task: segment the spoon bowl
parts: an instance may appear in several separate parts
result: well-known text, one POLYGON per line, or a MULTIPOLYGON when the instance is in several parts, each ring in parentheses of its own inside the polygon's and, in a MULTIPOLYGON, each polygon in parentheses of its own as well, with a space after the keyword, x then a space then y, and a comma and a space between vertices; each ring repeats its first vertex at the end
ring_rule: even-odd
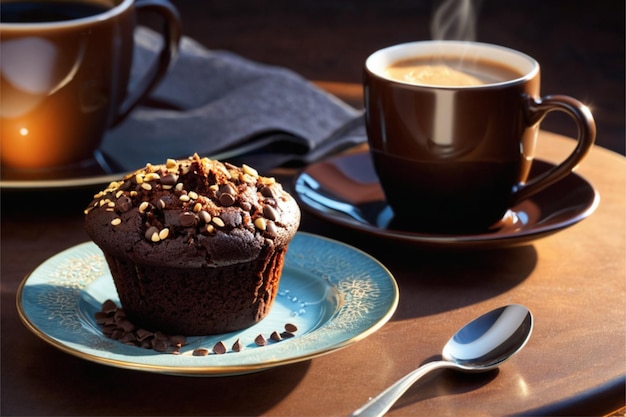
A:
POLYGON ((532 332, 533 324, 533 318, 531 312, 524 306, 516 304, 501 307, 484 314, 468 323, 455 333, 442 349, 442 360, 426 363, 396 382, 376 397, 354 412, 351 416, 371 417, 384 415, 404 392, 419 379, 431 371, 442 368, 451 368, 467 372, 483 372, 495 369, 518 352, 528 341, 532 332))

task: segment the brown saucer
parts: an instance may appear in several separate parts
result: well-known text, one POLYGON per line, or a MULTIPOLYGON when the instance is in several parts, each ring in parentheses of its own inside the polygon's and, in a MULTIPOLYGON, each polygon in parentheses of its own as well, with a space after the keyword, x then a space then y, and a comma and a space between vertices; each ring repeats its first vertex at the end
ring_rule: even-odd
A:
MULTIPOLYGON (((296 177, 294 183, 295 195, 302 207, 325 220, 372 235, 426 247, 477 249, 521 245, 557 232, 575 224, 592 214, 599 203, 599 194, 587 181, 577 174, 573 174, 510 209, 501 226, 479 234, 428 234, 405 229, 400 225, 394 224, 393 212, 386 202, 368 151, 330 158, 303 169, 296 177)), ((531 177, 551 169, 555 165, 536 159, 531 170, 531 177)))
POLYGON ((0 189, 4 191, 28 191, 84 188, 107 184, 122 176, 125 171, 98 149, 91 158, 74 164, 59 167, 31 170, 23 170, 0 166, 0 189))

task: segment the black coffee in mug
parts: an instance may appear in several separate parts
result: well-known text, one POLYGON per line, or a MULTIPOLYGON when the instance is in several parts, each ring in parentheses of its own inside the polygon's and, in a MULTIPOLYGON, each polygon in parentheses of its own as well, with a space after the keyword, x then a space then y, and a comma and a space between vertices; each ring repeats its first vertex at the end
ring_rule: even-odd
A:
POLYGON ((71 20, 83 18, 95 15, 108 10, 112 7, 99 3, 74 2, 70 1, 28 1, 26 2, 6 2, 0 3, 0 21, 3 23, 31 23, 54 22, 71 20))
POLYGON ((368 141, 374 165, 388 203, 393 210, 395 223, 402 228, 424 233, 459 234, 486 233, 498 226, 509 210, 522 201, 566 177, 582 161, 595 140, 595 123, 589 109, 577 100, 563 95, 541 96, 539 63, 526 54, 504 47, 473 42, 441 41, 427 41, 396 45, 377 51, 367 59, 364 73, 364 90, 368 141), (579 144, 566 160, 545 174, 529 177, 534 157, 539 124, 548 113, 558 110, 569 115, 579 126, 579 144))

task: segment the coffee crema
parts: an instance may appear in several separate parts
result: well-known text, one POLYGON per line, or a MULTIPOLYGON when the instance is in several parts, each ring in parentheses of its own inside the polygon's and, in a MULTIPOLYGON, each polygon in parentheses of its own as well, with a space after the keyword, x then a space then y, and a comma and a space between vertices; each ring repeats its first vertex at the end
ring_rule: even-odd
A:
POLYGON ((384 76, 392 80, 419 85, 454 87, 474 86, 498 83, 519 78, 523 75, 515 69, 499 62, 482 59, 475 59, 464 61, 459 57, 425 56, 400 60, 388 66, 384 71, 384 76))

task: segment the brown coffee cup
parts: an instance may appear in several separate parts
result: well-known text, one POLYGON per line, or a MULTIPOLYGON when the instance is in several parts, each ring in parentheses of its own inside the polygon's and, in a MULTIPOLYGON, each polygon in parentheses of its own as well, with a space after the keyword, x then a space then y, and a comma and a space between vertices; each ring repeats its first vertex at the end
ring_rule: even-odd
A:
POLYGON ((1 125, 0 152, 2 168, 23 170, 44 169, 74 164, 91 158, 105 131, 120 122, 157 83, 165 74, 177 51, 181 33, 177 10, 165 0, 73 0, 69 1, 41 0, 25 2, 2 0, 0 15, 0 121, 1 125), (146 11, 160 15, 163 21, 163 44, 158 60, 151 65, 137 83, 129 87, 130 73, 133 55, 133 35, 136 24, 136 11, 146 11))
POLYGON ((512 206, 566 177, 576 168, 594 143, 596 131, 594 119, 588 108, 577 100, 564 95, 540 96, 540 69, 537 61, 525 54, 505 47, 474 42, 440 41, 425 41, 396 45, 375 52, 366 60, 364 74, 364 93, 368 141, 375 168, 388 203, 394 212, 396 226, 429 233, 481 233, 497 227, 512 206), (550 111, 560 111, 569 115, 577 123, 579 134, 577 146, 566 160, 538 178, 528 178, 535 153, 535 146, 540 122, 550 111))

